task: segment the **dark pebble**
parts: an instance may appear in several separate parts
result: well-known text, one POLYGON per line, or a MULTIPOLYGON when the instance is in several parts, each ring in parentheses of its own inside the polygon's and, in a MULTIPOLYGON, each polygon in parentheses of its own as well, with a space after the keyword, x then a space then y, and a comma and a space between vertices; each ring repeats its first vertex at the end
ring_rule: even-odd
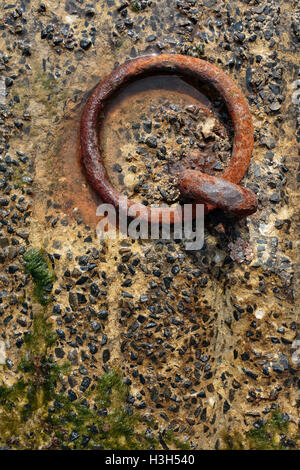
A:
POLYGON ((80 46, 83 50, 87 50, 91 47, 92 43, 91 40, 87 39, 82 39, 80 42, 80 46))

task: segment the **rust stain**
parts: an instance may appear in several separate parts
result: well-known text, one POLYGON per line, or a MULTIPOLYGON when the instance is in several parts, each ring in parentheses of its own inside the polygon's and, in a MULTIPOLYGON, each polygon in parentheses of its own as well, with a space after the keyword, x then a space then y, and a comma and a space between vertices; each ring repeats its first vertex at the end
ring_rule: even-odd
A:
POLYGON ((64 125, 62 132, 62 140, 60 149, 55 162, 56 169, 58 174, 62 175, 59 181, 55 182, 56 202, 58 202, 66 213, 72 216, 80 215, 87 224, 94 224, 97 222, 96 209, 102 200, 100 198, 87 183, 83 170, 80 158, 79 125, 79 118, 72 116, 64 125))

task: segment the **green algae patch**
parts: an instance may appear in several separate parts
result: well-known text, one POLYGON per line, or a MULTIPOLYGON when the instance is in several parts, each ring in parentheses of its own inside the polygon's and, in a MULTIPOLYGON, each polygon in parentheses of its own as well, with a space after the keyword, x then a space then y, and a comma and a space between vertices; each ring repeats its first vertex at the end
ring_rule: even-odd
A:
POLYGON ((86 394, 89 400, 71 401, 63 396, 56 396, 56 401, 47 418, 47 423, 55 428, 64 430, 64 435, 67 439, 63 444, 69 447, 78 449, 83 448, 97 448, 109 450, 130 450, 153 449, 158 447, 159 441, 153 438, 145 438, 145 427, 140 415, 131 407, 126 402, 129 392, 129 387, 125 384, 122 376, 119 371, 112 369, 98 379, 96 386, 93 391, 86 394))
POLYGON ((59 364, 54 361, 49 349, 55 342, 57 337, 48 318, 46 306, 50 300, 45 292, 51 292, 53 280, 55 276, 43 251, 36 249, 31 249, 24 255, 25 271, 31 274, 35 286, 34 291, 35 296, 43 306, 37 307, 33 312, 32 329, 24 334, 24 354, 18 365, 18 379, 14 385, 8 386, 4 384, 0 386, 0 442, 5 444, 14 449, 36 449, 43 448, 48 443, 51 433, 46 425, 47 408, 54 398, 56 394, 55 390, 60 376, 66 374, 69 368, 68 364, 59 364))
POLYGON ((282 415, 279 411, 275 411, 265 425, 260 428, 250 430, 246 435, 248 439, 249 443, 249 448, 257 450, 279 450, 290 449, 285 443, 280 441, 280 435, 287 434, 288 430, 288 422, 284 420, 282 415))
POLYGON ((63 386, 59 391, 59 384, 62 385, 62 377, 69 373, 69 365, 55 362, 50 351, 57 338, 47 314, 47 304, 52 300, 49 296, 55 276, 45 252, 39 249, 30 249, 24 256, 24 266, 26 273, 30 274, 35 285, 34 294, 41 306, 33 311, 33 319, 31 330, 24 334, 24 354, 18 366, 20 377, 14 386, 0 385, 0 442, 14 449, 84 449, 88 448, 137 450, 142 449, 157 449, 160 445, 160 441, 154 437, 154 433, 147 434, 148 425, 144 422, 140 412, 127 402, 130 390, 119 370, 112 369, 102 375, 89 391, 83 391, 79 397, 66 394, 63 386))
POLYGON ((52 401, 55 394, 55 387, 60 375, 66 372, 67 365, 61 366, 48 360, 46 357, 37 357, 27 360, 23 359, 19 365, 19 371, 24 373, 23 377, 14 385, 10 387, 3 385, 0 388, 0 442, 3 441, 14 448, 39 448, 49 437, 47 433, 43 435, 45 427, 46 406, 52 401), (34 439, 27 440, 30 434, 34 439))
POLYGON ((64 382, 63 377, 70 372, 70 364, 54 362, 51 350, 57 339, 47 313, 47 304, 52 300, 49 296, 55 276, 45 252, 40 249, 30 249, 24 256, 24 264, 25 272, 31 275, 34 285, 34 294, 41 306, 33 311, 32 329, 24 334, 24 354, 18 366, 19 380, 12 386, 0 385, 0 443, 8 446, 12 449, 93 449, 120 450, 136 450, 165 448, 168 444, 180 449, 189 449, 188 445, 178 440, 172 431, 165 431, 163 438, 159 433, 159 439, 155 435, 156 424, 147 422, 140 411, 130 404, 130 388, 124 381, 122 373, 116 369, 107 370, 88 391, 84 390, 80 393, 66 394, 65 388, 60 386, 64 382))
POLYGON ((47 305, 51 300, 49 295, 51 292, 53 283, 55 279, 55 275, 50 263, 45 252, 41 249, 30 249, 25 253, 23 257, 24 261, 25 273, 31 274, 34 285, 34 294, 36 298, 41 305, 47 305))
POLYGON ((4 403, 7 407, 7 409, 12 409, 14 405, 15 400, 23 393, 26 387, 26 385, 22 379, 17 382, 17 383, 10 387, 3 385, 0 386, 0 402, 3 406, 4 403))
MULTIPOLYGON (((94 390, 85 393, 83 398, 72 401, 63 395, 56 394, 53 406, 49 407, 49 412, 45 423, 53 429, 61 448, 84 449, 123 450, 147 450, 161 448, 160 440, 155 437, 154 433, 146 433, 151 424, 145 422, 141 414, 126 402, 131 389, 124 383, 124 379, 120 371, 113 369, 100 376, 94 390)), ((164 439, 178 448, 189 449, 188 445, 183 443, 174 437, 173 433, 169 433, 164 439)))
POLYGON ((68 364, 59 364, 52 359, 52 355, 48 353, 48 349, 56 341, 56 336, 53 332, 51 324, 47 320, 46 310, 44 308, 34 314, 32 328, 24 337, 25 352, 18 366, 19 378, 13 386, 0 385, 0 441, 13 448, 38 449, 43 447, 49 439, 49 432, 45 420, 49 403, 54 400, 56 386, 60 376, 66 374, 69 368, 68 364))
POLYGON ((131 7, 134 12, 139 12, 141 9, 139 2, 135 1, 133 3, 132 1, 131 7))
POLYGON ((175 432, 171 430, 167 430, 164 437, 167 444, 172 445, 176 448, 174 449, 186 450, 190 450, 190 446, 188 443, 181 440, 176 437, 175 432))
POLYGON ((33 321, 32 330, 24 334, 24 342, 28 350, 34 351, 40 354, 46 349, 51 346, 56 342, 57 336, 52 327, 51 323, 48 321, 47 316, 45 311, 39 311, 34 313, 34 317, 33 321))
MULTIPOLYGON (((23 359, 19 365, 19 369, 24 375, 18 383, 12 387, 0 386, 0 442, 14 449, 94 449, 117 450, 148 450, 161 448, 161 439, 157 439, 153 432, 147 432, 152 425, 145 422, 142 414, 127 403, 127 398, 130 392, 129 388, 125 383, 120 371, 112 369, 99 378, 97 384, 90 392, 84 392, 80 398, 71 399, 63 393, 58 393, 57 386, 61 375, 68 373, 68 364, 60 365, 45 357, 23 359)), ((166 431, 164 441, 180 449, 189 449, 188 445, 175 438, 173 431, 166 431)))
POLYGON ((272 413, 270 418, 262 425, 260 427, 254 428, 249 431, 243 436, 238 432, 234 432, 233 434, 223 433, 222 438, 225 444, 225 449, 230 450, 289 450, 295 448, 297 445, 298 436, 289 436, 289 423, 284 418, 283 414, 278 409, 272 413))
POLYGON ((99 379, 96 389, 97 403, 103 407, 111 406, 112 401, 125 401, 127 396, 129 392, 128 386, 125 385, 121 376, 117 370, 113 369, 101 377, 99 379))
POLYGON ((225 450, 243 450, 245 449, 244 444, 244 439, 242 435, 240 433, 235 431, 233 434, 231 434, 227 432, 223 432, 222 435, 222 439, 224 443, 224 446, 225 450))
POLYGON ((55 388, 61 374, 65 374, 69 371, 69 366, 67 363, 61 364, 51 361, 49 358, 45 357, 38 357, 28 360, 22 360, 18 369, 28 375, 25 389, 27 401, 27 403, 23 411, 24 416, 38 410, 39 408, 49 404, 56 395, 55 388))

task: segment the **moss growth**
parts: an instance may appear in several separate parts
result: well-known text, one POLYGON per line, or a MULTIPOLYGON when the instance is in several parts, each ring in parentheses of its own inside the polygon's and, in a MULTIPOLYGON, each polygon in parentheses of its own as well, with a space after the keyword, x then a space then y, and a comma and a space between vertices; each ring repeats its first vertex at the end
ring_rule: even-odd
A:
POLYGON ((33 356, 20 362, 18 369, 24 374, 17 383, 10 387, 3 385, 0 388, 0 440, 14 448, 38 448, 44 441, 46 442, 49 436, 45 429, 43 417, 47 405, 53 398, 56 383, 60 374, 66 370, 64 366, 59 366, 43 357, 33 356))
POLYGON ((195 46, 197 54, 199 55, 197 56, 203 56, 204 54, 205 49, 204 44, 200 43, 199 44, 195 46))
POLYGON ((12 177, 12 181, 14 185, 18 188, 23 188, 29 186, 30 186, 31 183, 28 181, 26 181, 26 177, 30 177, 30 174, 22 168, 15 168, 12 177))
POLYGON ((138 12, 141 11, 141 7, 139 2, 137 1, 133 1, 131 5, 131 7, 134 12, 138 12))
POLYGON ((7 408, 10 409, 14 406, 14 402, 18 397, 21 393, 23 393, 26 386, 23 380, 21 380, 12 386, 10 387, 3 386, 5 385, 0 386, 0 400, 1 404, 6 404, 7 408))
POLYGON ((94 390, 89 395, 89 402, 94 404, 91 408, 85 401, 81 402, 71 402, 64 397, 56 396, 56 408, 54 407, 48 415, 47 422, 56 428, 64 428, 66 440, 65 445, 71 446, 76 449, 83 448, 92 448, 99 447, 103 449, 121 449, 136 450, 152 448, 156 448, 159 444, 158 440, 145 438, 143 431, 143 425, 140 415, 134 411, 131 407, 126 406, 126 399, 130 390, 124 383, 121 374, 116 370, 111 370, 100 378, 94 390), (72 441, 73 436, 75 436, 74 443, 72 441))
MULTIPOLYGON (((47 307, 45 306, 33 314, 32 330, 24 335, 25 354, 17 367, 21 378, 11 387, 0 385, 0 442, 16 449, 75 448, 74 449, 88 448, 142 450, 160 448, 160 440, 154 437, 154 432, 145 432, 152 425, 144 422, 140 413, 127 403, 130 388, 125 384, 121 373, 113 369, 103 375, 89 392, 85 391, 81 398, 70 399, 64 392, 57 391, 60 378, 68 373, 69 365, 54 362, 50 349, 57 339, 47 315, 47 307)), ((49 292, 55 277, 43 250, 31 249, 24 256, 26 272, 31 274, 35 287, 35 295, 41 304, 45 305, 51 300, 44 292, 49 292)), ((174 433, 167 431, 165 440, 178 448, 188 448, 188 446, 175 438, 174 433)))
POLYGON ((244 449, 243 438, 241 434, 235 431, 232 435, 228 433, 224 433, 222 434, 222 438, 225 444, 225 449, 228 450, 242 450, 244 449))
POLYGON ((24 341, 26 345, 29 349, 34 350, 39 353, 42 353, 44 349, 50 347, 55 343, 57 336, 53 331, 52 326, 47 319, 46 312, 40 311, 35 313, 32 327, 32 330, 24 335, 24 341))
POLYGON ((250 449, 261 450, 282 450, 287 448, 284 443, 280 441, 280 434, 285 434, 288 430, 288 422, 283 419, 282 415, 278 410, 272 414, 271 418, 267 421, 265 425, 258 429, 252 429, 246 434, 248 439, 250 449))
POLYGON ((186 450, 190 450, 190 447, 188 443, 186 442, 184 442, 177 438, 173 430, 167 430, 165 433, 164 438, 165 436, 165 440, 168 444, 173 445, 177 448, 175 449, 186 450))
POLYGON ((98 382, 96 389, 96 393, 98 398, 98 405, 103 407, 107 407, 111 405, 112 401, 116 398, 116 390, 117 392, 117 398, 122 401, 125 401, 128 394, 128 387, 124 383, 119 373, 118 374, 116 370, 112 370, 101 377, 98 382))
POLYGON ((56 338, 51 325, 48 321, 45 308, 34 314, 32 329, 24 338, 25 352, 18 366, 18 371, 22 375, 18 381, 10 387, 4 385, 0 386, 0 440, 14 448, 40 448, 49 438, 49 433, 45 424, 45 418, 48 404, 53 401, 56 385, 60 375, 67 372, 68 365, 55 363, 48 353, 49 347, 55 342, 56 338))
POLYGON ((34 290, 34 294, 38 301, 43 305, 47 305, 51 299, 49 295, 52 289, 52 285, 55 278, 55 275, 51 267, 50 263, 45 254, 43 250, 39 249, 31 249, 25 253, 23 258, 25 263, 25 272, 31 274, 35 286, 34 290))
MULTIPOLYGON (((45 425, 44 417, 46 413, 48 404, 54 399, 56 384, 61 374, 65 374, 68 366, 64 364, 60 365, 54 362, 49 354, 49 348, 56 342, 56 336, 47 317, 46 306, 33 313, 33 319, 31 331, 24 334, 24 341, 25 353, 18 366, 18 370, 21 375, 20 380, 10 387, 4 385, 0 386, 0 440, 15 448, 38 448, 49 439, 49 433, 45 425)), ((50 300, 45 293, 51 291, 54 274, 45 255, 42 250, 31 249, 24 255, 25 271, 31 274, 35 286, 34 293, 41 304, 46 305, 50 300)))
MULTIPOLYGON (((4 442, 14 448, 58 448, 91 449, 96 448, 118 450, 131 450, 154 449, 160 448, 160 441, 154 437, 147 437, 145 432, 149 425, 144 422, 139 413, 125 403, 130 389, 125 384, 119 371, 112 370, 102 376, 93 390, 85 395, 81 401, 72 401, 63 394, 57 393, 56 387, 60 374, 67 373, 67 366, 61 366, 43 358, 39 363, 24 360, 20 363, 19 368, 27 378, 22 380, 12 387, 1 386, 0 391, 1 418, 0 431, 0 441, 4 442)), ((188 445, 175 438, 173 431, 167 431, 164 436, 165 441, 180 449, 189 449, 188 445)))
POLYGON ((228 433, 224 433, 222 437, 225 444, 225 448, 229 450, 242 450, 246 449, 255 450, 287 450, 291 448, 291 440, 282 439, 281 437, 287 435, 289 430, 289 425, 281 413, 277 409, 271 416, 265 424, 258 428, 254 428, 249 431, 243 437, 240 433, 235 432, 231 435, 228 433))

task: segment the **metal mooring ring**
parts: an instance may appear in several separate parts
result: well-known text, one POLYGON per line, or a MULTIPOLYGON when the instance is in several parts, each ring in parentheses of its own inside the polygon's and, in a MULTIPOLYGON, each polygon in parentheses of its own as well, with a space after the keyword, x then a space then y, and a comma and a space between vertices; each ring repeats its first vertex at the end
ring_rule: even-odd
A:
MULTIPOLYGON (((110 182, 104 166, 99 143, 100 116, 103 112, 108 99, 121 87, 136 79, 146 75, 162 73, 169 74, 178 74, 203 80, 215 87, 222 96, 229 111, 234 127, 233 151, 229 164, 220 177, 209 176, 198 171, 190 170, 184 171, 178 183, 182 194, 204 204, 206 213, 217 207, 233 212, 238 216, 248 215, 256 211, 257 203, 255 195, 248 189, 237 186, 247 171, 251 157, 254 143, 253 126, 251 117, 245 97, 232 79, 221 70, 210 63, 197 58, 174 54, 164 54, 155 56, 146 56, 129 61, 117 68, 97 86, 85 106, 81 120, 80 132, 81 156, 89 182, 104 202, 112 204, 119 210, 124 209, 124 197, 110 182)), ((127 211, 134 203, 139 211, 139 216, 153 222, 161 222, 164 212, 163 208, 156 211, 132 200, 127 200, 127 211)), ((179 222, 184 213, 179 215, 175 213, 171 219, 171 223, 179 222)))

